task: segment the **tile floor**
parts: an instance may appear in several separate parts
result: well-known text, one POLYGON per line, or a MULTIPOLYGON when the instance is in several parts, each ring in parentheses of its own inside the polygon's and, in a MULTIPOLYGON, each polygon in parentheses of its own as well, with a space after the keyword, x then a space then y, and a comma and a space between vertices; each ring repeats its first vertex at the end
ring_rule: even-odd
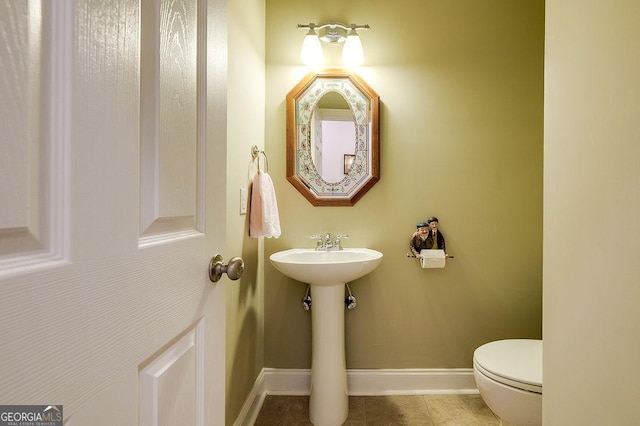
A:
MULTIPOLYGON (((421 426, 499 426, 499 421, 478 394, 464 395, 449 395, 367 396, 349 396, 349 415, 343 426, 372 426, 376 425, 394 426, 398 425, 421 426)), ((285 426, 312 425, 309 419, 308 405, 309 401, 308 396, 280 396, 268 395, 265 400, 255 424, 257 426, 285 426)))

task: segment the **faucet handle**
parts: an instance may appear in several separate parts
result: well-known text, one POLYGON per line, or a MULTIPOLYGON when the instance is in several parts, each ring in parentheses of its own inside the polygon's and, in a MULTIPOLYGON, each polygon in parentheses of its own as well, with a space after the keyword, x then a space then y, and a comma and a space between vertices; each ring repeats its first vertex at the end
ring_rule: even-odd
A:
POLYGON ((341 242, 342 240, 350 238, 351 237, 347 234, 337 234, 336 237, 335 243, 336 247, 340 250, 342 249, 341 242))
POLYGON ((323 244, 322 235, 318 234, 314 234, 307 237, 310 239, 316 240, 316 248, 322 248, 323 246, 323 244))

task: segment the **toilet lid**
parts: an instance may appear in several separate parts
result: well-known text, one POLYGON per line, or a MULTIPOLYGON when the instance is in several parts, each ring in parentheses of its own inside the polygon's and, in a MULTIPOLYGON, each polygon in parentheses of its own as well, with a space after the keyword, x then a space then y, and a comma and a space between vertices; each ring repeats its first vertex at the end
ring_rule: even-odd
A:
POLYGON ((474 353, 474 368, 498 382, 521 389, 538 393, 542 393, 542 340, 522 339, 510 339, 491 342, 483 345, 476 349, 474 353))

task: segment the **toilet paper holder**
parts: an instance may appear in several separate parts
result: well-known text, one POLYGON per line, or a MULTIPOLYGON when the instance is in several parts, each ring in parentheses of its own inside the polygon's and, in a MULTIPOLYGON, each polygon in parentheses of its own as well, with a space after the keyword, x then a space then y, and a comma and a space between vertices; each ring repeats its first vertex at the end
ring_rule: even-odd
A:
MULTIPOLYGON (((416 256, 410 253, 407 253, 406 256, 408 258, 417 258, 416 256)), ((452 259, 456 257, 455 256, 447 254, 444 256, 448 259, 452 259)))
MULTIPOLYGON (((455 256, 447 254, 442 250, 422 250, 420 253, 420 266, 425 269, 439 269, 444 268, 446 263, 446 259, 453 259, 455 256)), ((411 253, 407 253, 407 258, 417 258, 417 256, 411 253)))

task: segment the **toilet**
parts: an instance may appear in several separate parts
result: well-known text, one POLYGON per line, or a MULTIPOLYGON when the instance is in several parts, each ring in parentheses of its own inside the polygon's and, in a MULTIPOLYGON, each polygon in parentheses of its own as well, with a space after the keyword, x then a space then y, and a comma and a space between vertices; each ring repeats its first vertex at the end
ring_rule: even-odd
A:
POLYGON ((490 342, 479 347, 474 351, 473 364, 474 375, 479 392, 487 405, 500 419, 503 426, 542 425, 542 340, 524 339, 509 339, 490 342))

